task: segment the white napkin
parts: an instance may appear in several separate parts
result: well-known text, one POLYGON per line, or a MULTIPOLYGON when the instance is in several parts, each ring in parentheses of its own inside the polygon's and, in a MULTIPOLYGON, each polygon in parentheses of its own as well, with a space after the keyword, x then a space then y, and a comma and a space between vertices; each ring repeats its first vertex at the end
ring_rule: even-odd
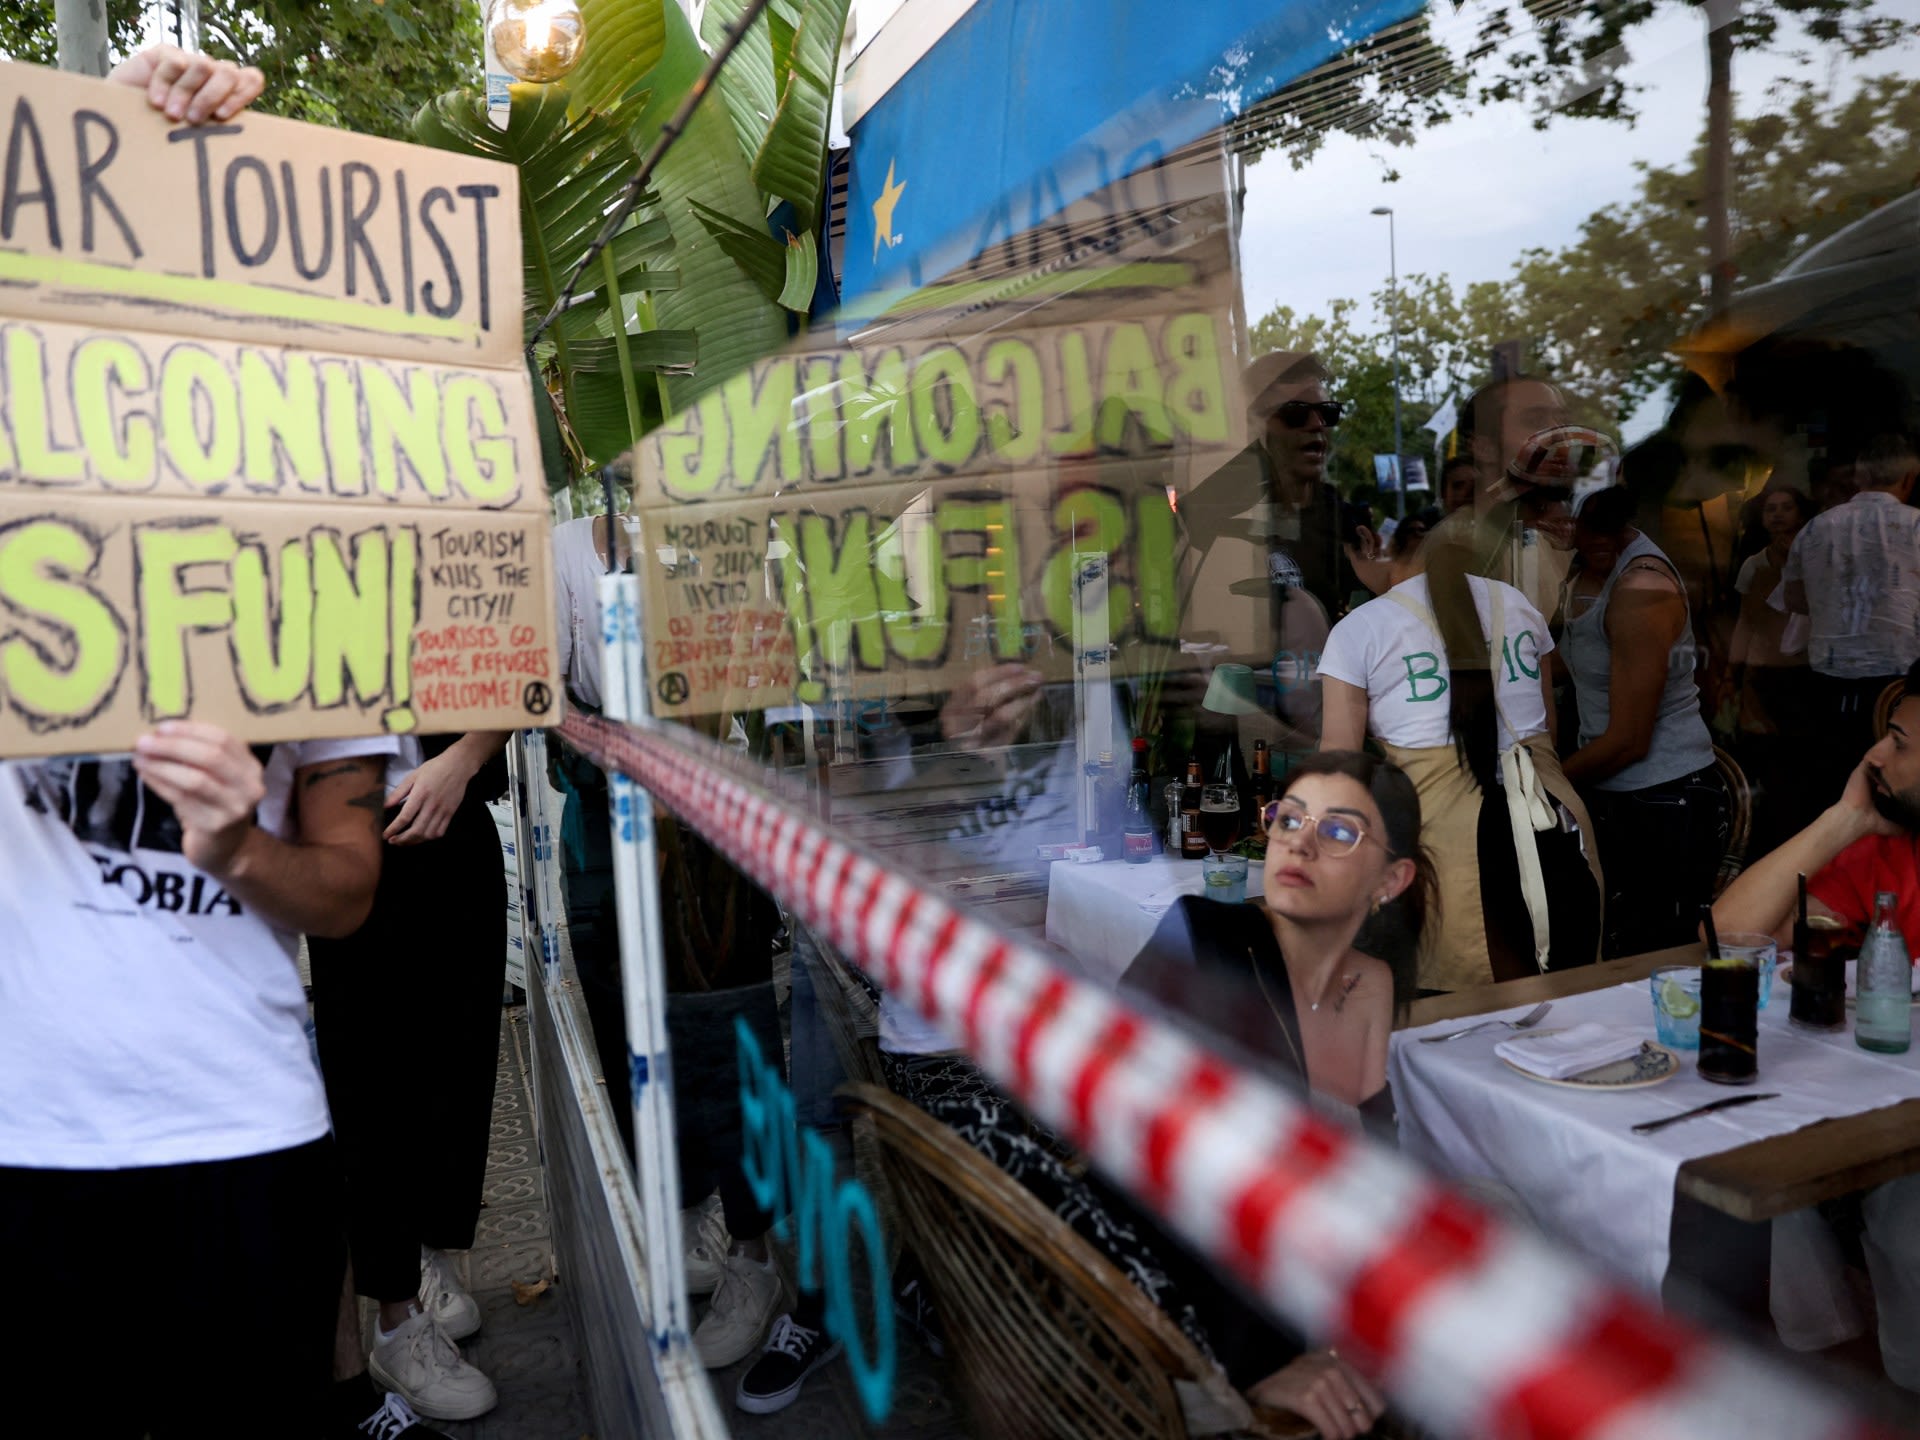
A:
POLYGON ((1642 1047, 1642 1036, 1589 1022, 1550 1034, 1517 1036, 1495 1045, 1495 1055, 1530 1073, 1548 1079, 1565 1079, 1636 1055, 1642 1047))

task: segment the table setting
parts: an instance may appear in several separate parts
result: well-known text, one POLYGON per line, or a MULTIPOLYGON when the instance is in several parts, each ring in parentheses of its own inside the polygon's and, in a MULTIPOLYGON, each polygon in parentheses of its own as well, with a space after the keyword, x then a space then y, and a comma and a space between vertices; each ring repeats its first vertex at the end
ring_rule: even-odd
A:
POLYGON ((1396 1032, 1389 1063, 1404 1151, 1457 1179, 1494 1181, 1512 1191, 1537 1224, 1654 1294, 1668 1270, 1676 1175, 1685 1162, 1920 1096, 1920 1051, 1877 1053, 1857 1046, 1850 1026, 1818 1031, 1793 1023, 1776 978, 1769 1004, 1755 1005, 1749 1066, 1758 1073, 1751 1084, 1716 1082, 1700 1073, 1700 1050, 1687 1048, 1689 1021, 1697 1047, 1701 1008, 1695 996, 1701 967, 1664 967, 1641 981, 1396 1032))

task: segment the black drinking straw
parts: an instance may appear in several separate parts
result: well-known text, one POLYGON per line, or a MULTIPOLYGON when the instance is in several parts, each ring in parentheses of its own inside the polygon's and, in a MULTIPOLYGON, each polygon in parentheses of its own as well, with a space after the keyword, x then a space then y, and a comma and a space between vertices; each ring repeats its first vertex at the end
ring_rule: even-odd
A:
POLYGON ((1798 926, 1804 929, 1808 923, 1808 911, 1807 878, 1803 871, 1798 876, 1798 926))
POLYGON ((1703 904, 1701 908, 1703 925, 1706 933, 1709 959, 1716 961, 1721 958, 1720 946, 1710 904, 1703 904))

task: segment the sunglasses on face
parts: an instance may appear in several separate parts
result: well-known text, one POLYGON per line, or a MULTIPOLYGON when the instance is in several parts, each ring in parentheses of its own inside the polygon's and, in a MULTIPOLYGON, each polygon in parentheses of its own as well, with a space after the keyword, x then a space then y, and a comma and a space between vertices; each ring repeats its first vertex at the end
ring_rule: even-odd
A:
POLYGON ((1331 428, 1340 424, 1344 413, 1344 406, 1339 402, 1329 401, 1319 402, 1287 401, 1274 408, 1269 414, 1278 418, 1285 427, 1296 429, 1306 427, 1310 414, 1317 414, 1326 427, 1331 428))
POLYGON ((1318 841, 1334 854, 1350 854, 1365 840, 1371 838, 1353 818, 1339 815, 1317 817, 1286 801, 1271 801, 1264 809, 1262 818, 1268 834, 1296 836, 1312 830, 1318 841))

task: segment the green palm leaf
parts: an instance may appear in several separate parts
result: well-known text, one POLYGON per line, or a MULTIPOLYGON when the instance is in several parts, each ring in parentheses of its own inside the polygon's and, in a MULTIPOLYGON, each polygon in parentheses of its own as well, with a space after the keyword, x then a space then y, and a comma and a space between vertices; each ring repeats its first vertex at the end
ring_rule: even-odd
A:
POLYGON ((753 160, 752 175, 759 187, 792 203, 801 229, 812 230, 817 217, 823 182, 838 52, 848 10, 848 0, 804 0, 798 25, 793 34, 790 59, 776 116, 753 160))
MULTIPOLYGON (((778 107, 778 65, 770 26, 771 6, 756 20, 719 74, 717 87, 725 100, 742 155, 754 155, 774 118, 778 107)), ((700 34, 709 47, 717 47, 747 7, 747 0, 708 0, 701 18, 700 34)))
POLYGON ((627 94, 635 79, 657 65, 666 39, 664 8, 675 0, 581 0, 585 39, 583 56, 567 82, 574 106, 603 112, 627 94))
MULTIPOLYGON (((673 232, 672 262, 680 277, 679 288, 658 293, 653 302, 654 317, 662 328, 693 330, 699 337, 697 366, 691 375, 668 375, 665 386, 673 409, 681 410, 705 392, 785 343, 788 332, 785 314, 707 231, 693 208, 695 201, 738 222, 765 215, 764 204, 737 141, 723 95, 716 86, 695 109, 683 134, 667 151, 652 177, 660 196, 659 211, 673 232)), ((647 147, 702 71, 706 57, 678 4, 667 4, 667 43, 661 62, 649 78, 653 90, 646 106, 632 121, 628 132, 637 148, 647 147)))
MULTIPOLYGON (((564 86, 515 85, 508 129, 493 127, 476 92, 454 92, 434 100, 417 115, 413 132, 424 143, 512 163, 520 174, 525 326, 530 330, 557 301, 570 275, 592 244, 639 163, 623 127, 592 111, 569 114, 570 93, 564 86)), ((548 333, 565 426, 581 464, 601 463, 628 448, 634 438, 624 394, 627 383, 611 336, 616 322, 597 263, 584 274, 575 302, 548 333)), ((678 275, 655 268, 672 242, 671 228, 655 216, 634 221, 609 247, 622 295, 675 285, 678 275)), ((684 370, 691 362, 692 335, 647 345, 630 343, 634 369, 684 370)))

